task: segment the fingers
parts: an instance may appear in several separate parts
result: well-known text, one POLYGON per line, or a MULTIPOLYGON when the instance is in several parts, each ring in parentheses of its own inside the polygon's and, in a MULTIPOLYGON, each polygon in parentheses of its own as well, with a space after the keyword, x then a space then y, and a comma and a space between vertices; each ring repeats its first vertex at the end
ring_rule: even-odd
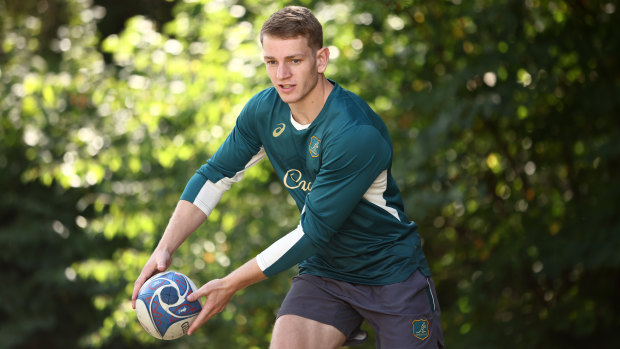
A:
POLYGON ((132 295, 132 308, 135 309, 136 305, 136 300, 140 289, 145 282, 153 275, 157 272, 161 272, 165 271, 168 267, 170 263, 170 254, 166 251, 154 251, 153 253, 143 268, 139 276, 134 283, 134 287, 132 295))
POLYGON ((187 301, 192 302, 193 302, 199 299, 200 296, 195 292, 192 293, 186 297, 187 301))
MULTIPOLYGON (((202 310, 196 318, 192 323, 192 324, 188 330, 188 335, 190 335, 194 332, 207 321, 216 314, 209 314, 211 313, 209 305, 209 300, 207 299, 202 306, 202 310)), ((207 283, 187 297, 187 300, 191 302, 198 300, 201 297, 207 297, 208 290, 207 283)))
POLYGON ((203 309, 196 318, 193 322, 188 330, 188 335, 192 335, 196 330, 216 314, 211 314, 207 307, 203 307, 203 309))
POLYGON ((134 284, 134 287, 132 295, 132 306, 135 310, 136 302, 140 289, 144 283, 148 280, 149 275, 146 275, 144 270, 143 270, 140 275, 137 279, 134 284))
POLYGON ((202 310, 193 322, 188 331, 188 336, 193 333, 201 326, 213 317, 224 310, 225 307, 232 296, 231 292, 220 288, 220 284, 219 280, 213 280, 206 284, 195 292, 188 296, 188 301, 194 301, 202 297, 207 297, 202 307, 202 310))
POLYGON ((145 267, 138 278, 137 279, 134 284, 134 287, 132 295, 132 308, 135 309, 136 305, 136 300, 139 293, 140 289, 142 286, 148 279, 153 273, 147 274, 145 273, 146 269, 146 265, 145 267))
POLYGON ((224 306, 209 305, 209 302, 205 302, 202 310, 191 325, 188 331, 188 335, 192 334, 201 326, 224 309, 224 306))

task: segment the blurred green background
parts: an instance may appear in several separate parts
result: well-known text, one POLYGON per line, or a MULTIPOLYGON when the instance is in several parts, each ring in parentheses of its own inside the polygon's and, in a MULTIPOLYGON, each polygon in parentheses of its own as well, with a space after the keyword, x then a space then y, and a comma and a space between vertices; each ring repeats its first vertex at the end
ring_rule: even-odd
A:
MULTIPOLYGON (((301 0, 294 3, 310 7, 324 25, 325 40, 332 54, 327 76, 366 99, 384 119, 394 140, 394 172, 403 193, 407 212, 418 224, 440 297, 446 342, 449 348, 611 348, 620 327, 620 223, 618 215, 620 152, 620 4, 611 0, 495 0, 323 1, 301 0)), ((129 304, 133 283, 159 238, 189 177, 216 149, 233 126, 237 114, 251 95, 269 86, 257 38, 263 20, 289 2, 253 0, 116 1, 112 0, 0 0, 0 275, 0 348, 267 348, 275 315, 295 269, 241 291, 222 312, 193 336, 161 343, 142 331, 129 304)), ((226 194, 211 218, 175 254, 172 268, 187 274, 198 284, 224 276, 296 226, 299 214, 266 160, 226 194)))

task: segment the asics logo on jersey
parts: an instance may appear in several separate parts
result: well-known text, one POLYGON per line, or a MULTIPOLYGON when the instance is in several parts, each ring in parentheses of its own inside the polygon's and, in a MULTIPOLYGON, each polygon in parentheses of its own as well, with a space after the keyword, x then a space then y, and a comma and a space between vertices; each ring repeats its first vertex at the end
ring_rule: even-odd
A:
POLYGON ((278 128, 277 126, 273 131, 272 135, 277 138, 278 137, 283 133, 286 127, 287 126, 283 123, 281 123, 277 124, 278 128))
POLYGON ((312 182, 307 181, 304 179, 302 179, 303 175, 299 170, 295 169, 291 169, 286 172, 283 178, 283 183, 286 188, 291 189, 300 189, 306 192, 312 191, 312 182))

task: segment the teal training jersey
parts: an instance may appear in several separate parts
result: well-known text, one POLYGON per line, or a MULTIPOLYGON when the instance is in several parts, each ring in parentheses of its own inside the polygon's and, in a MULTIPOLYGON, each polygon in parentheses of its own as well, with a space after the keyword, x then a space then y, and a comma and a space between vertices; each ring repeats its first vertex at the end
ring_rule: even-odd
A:
POLYGON ((385 125, 381 119, 360 97, 331 81, 334 86, 321 112, 310 125, 299 125, 292 117, 290 107, 281 100, 275 88, 268 88, 252 97, 240 114, 234 128, 216 153, 197 172, 189 181, 181 198, 195 204, 208 215, 231 184, 241 179, 245 170, 265 157, 269 159, 276 173, 296 203, 301 213, 300 224, 295 230, 276 242, 257 257, 257 262, 266 275, 271 276, 298 263, 300 272, 361 284, 382 285, 403 281, 418 269, 425 275, 431 275, 421 245, 416 224, 406 216, 399 190, 391 174, 392 144, 385 125))

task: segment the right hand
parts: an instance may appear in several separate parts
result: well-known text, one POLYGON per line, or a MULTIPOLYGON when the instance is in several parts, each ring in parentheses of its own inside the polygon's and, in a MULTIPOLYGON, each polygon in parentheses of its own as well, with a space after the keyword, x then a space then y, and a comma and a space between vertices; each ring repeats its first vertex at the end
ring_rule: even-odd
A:
POLYGON ((156 249, 146 263, 141 272, 139 276, 135 282, 132 297, 132 306, 134 310, 136 306, 136 300, 140 289, 145 282, 152 276, 157 273, 167 270, 171 263, 171 254, 167 250, 163 249, 156 249))

